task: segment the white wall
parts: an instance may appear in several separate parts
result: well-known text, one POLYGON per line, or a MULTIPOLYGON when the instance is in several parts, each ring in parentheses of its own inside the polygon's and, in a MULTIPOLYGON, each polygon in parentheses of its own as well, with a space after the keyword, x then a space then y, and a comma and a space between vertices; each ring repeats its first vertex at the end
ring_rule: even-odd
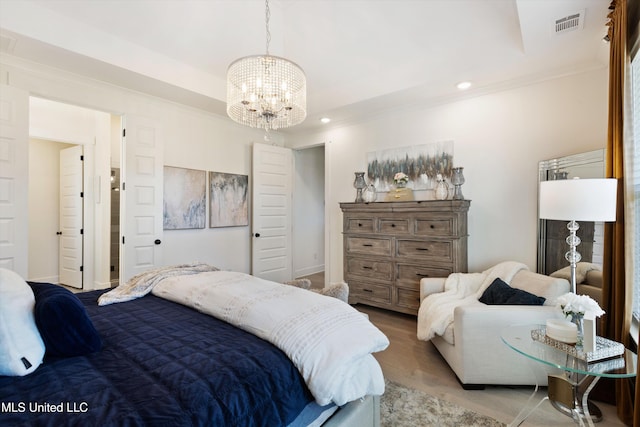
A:
POLYGON ((427 108, 413 105, 403 110, 390 111, 367 122, 348 124, 319 133, 297 136, 287 144, 295 148, 326 142, 327 184, 327 202, 328 251, 330 258, 325 262, 331 283, 342 281, 342 215, 338 202, 352 201, 356 194, 352 186, 354 170, 366 170, 366 153, 376 150, 450 140, 454 140, 454 164, 463 167, 466 181, 462 188, 464 196, 472 201, 469 216, 469 271, 480 271, 500 261, 511 259, 524 262, 535 272, 537 235, 537 168, 540 160, 602 148, 606 143, 607 115, 607 70, 602 69, 427 108))
MULTIPOLYGON (((251 175, 251 148, 253 141, 262 142, 263 134, 248 128, 237 126, 229 119, 174 106, 171 112, 171 116, 164 119, 165 165, 210 171, 239 174, 251 175)), ((225 228, 207 228, 203 230, 165 230, 163 240, 165 264, 199 261, 208 262, 220 268, 243 272, 250 272, 251 227, 229 227, 225 228)))
MULTIPOLYGON (((292 136, 290 144, 294 149, 326 143, 326 210, 325 223, 327 230, 325 268, 332 283, 342 281, 342 216, 337 203, 354 200, 353 171, 365 169, 367 151, 453 139, 455 165, 464 167, 466 182, 462 189, 465 197, 472 200, 469 218, 469 269, 478 271, 505 259, 516 259, 524 262, 534 269, 536 260, 537 164, 541 160, 605 147, 607 104, 607 70, 601 69, 432 107, 410 106, 404 110, 389 111, 365 122, 347 124, 320 133, 292 136)), ((168 165, 223 172, 250 174, 252 142, 262 142, 262 132, 237 125, 228 119, 20 60, 4 55, 0 82, 28 90, 31 94, 118 114, 136 114, 154 118, 164 123, 165 161, 168 165)), ((220 229, 165 231, 163 238, 165 264, 198 260, 211 263, 222 268, 248 272, 250 268, 250 227, 220 229)), ((272 138, 281 146, 284 137, 276 134, 272 138)))
POLYGON ((71 105, 35 97, 30 99, 30 112, 29 131, 30 137, 45 139, 76 144, 90 145, 95 144, 96 129, 94 115, 92 110, 81 108, 71 105))
POLYGON ((121 156, 122 134, 122 122, 121 117, 115 116, 111 116, 110 131, 110 136, 111 136, 109 144, 110 146, 110 168, 121 168, 121 156))
POLYGON ((295 278, 319 272, 324 271, 324 240, 325 236, 324 205, 325 186, 324 163, 324 145, 311 148, 293 151, 295 167, 293 189, 293 272, 295 278))
MULTIPOLYGON (((2 71, 0 75, 0 82, 26 90, 32 95, 119 115, 137 115, 153 118, 163 123, 164 158, 167 165, 212 171, 251 175, 251 147, 254 142, 263 142, 263 131, 238 125, 226 118, 85 78, 6 55, 0 58, 2 71)), ((194 261, 203 261, 222 268, 245 272, 250 272, 250 252, 251 248, 250 227, 232 227, 198 230, 167 230, 162 237, 164 265, 194 261)), ((110 144, 106 143, 104 151, 96 154, 96 170, 87 178, 92 182, 99 182, 108 189, 110 170, 110 144)), ((92 287, 102 287, 104 274, 108 284, 108 263, 84 279, 93 281, 92 287)), ((97 251, 95 256, 104 257, 108 255, 108 240, 103 236, 101 242, 95 242, 95 247, 105 247, 97 251)), ((270 141, 278 145, 283 145, 283 136, 272 132, 270 141)), ((108 236, 108 228, 103 234, 108 236)), ((106 211, 103 218, 109 217, 106 211)), ((106 130, 111 126, 107 123, 106 130)))

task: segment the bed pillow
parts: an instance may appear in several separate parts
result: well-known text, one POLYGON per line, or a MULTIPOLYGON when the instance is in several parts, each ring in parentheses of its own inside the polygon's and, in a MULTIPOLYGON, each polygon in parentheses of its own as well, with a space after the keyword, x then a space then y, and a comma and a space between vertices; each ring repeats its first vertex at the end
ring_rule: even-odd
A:
POLYGON ((543 305, 546 299, 523 290, 511 287, 500 278, 496 278, 488 288, 484 292, 479 301, 489 305, 543 305))
POLYGON ((100 350, 102 343, 99 335, 80 300, 70 291, 61 286, 48 283, 41 283, 29 282, 35 296, 35 321, 45 344, 47 356, 70 357, 88 354, 100 350))
POLYGON ((343 302, 348 303, 348 299, 349 291, 348 285, 345 283, 338 283, 330 286, 318 289, 314 289, 313 291, 321 294, 327 296, 333 297, 343 301, 343 302))
POLYGON ((16 273, 10 270, 0 268, 0 375, 11 376, 24 376, 34 371, 42 362, 45 352, 45 346, 36 325, 34 314, 35 301, 33 292, 26 282, 16 273))

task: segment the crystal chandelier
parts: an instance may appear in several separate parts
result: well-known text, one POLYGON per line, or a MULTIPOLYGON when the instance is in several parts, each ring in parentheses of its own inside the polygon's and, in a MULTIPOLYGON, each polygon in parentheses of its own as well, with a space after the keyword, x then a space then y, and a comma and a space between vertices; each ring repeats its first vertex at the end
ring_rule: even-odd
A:
POLYGON ((252 127, 263 128, 267 131, 290 127, 301 123, 306 117, 306 78, 302 69, 297 64, 280 57, 269 55, 269 45, 271 37, 269 29, 270 10, 268 0, 266 0, 266 54, 243 57, 230 64, 227 71, 227 113, 235 122, 252 127))

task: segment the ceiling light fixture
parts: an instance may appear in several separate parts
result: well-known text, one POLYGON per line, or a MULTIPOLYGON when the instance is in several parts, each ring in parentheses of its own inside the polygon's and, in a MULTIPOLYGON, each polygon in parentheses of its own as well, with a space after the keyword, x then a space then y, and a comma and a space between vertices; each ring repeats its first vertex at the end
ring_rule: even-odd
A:
POLYGON ((460 90, 466 90, 470 88, 472 84, 468 81, 465 81, 458 83, 456 87, 460 90))
POLYGON ((246 126, 262 128, 267 132, 296 125, 302 122, 306 117, 306 78, 302 69, 297 64, 280 57, 269 55, 269 45, 271 37, 269 28, 270 12, 268 0, 265 3, 266 41, 266 54, 243 57, 230 64, 227 71, 227 114, 235 121, 246 126))
POLYGON ((331 122, 331 119, 327 117, 323 117, 319 120, 324 124, 329 124, 327 123, 331 122))

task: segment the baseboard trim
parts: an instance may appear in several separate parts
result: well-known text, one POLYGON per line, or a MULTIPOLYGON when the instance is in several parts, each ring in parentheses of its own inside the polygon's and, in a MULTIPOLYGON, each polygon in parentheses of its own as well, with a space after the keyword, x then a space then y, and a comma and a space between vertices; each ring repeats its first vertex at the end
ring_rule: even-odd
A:
POLYGON ((299 269, 294 272, 294 277, 302 277, 318 273, 323 272, 325 271, 325 267, 323 263, 320 265, 307 267, 299 269))

